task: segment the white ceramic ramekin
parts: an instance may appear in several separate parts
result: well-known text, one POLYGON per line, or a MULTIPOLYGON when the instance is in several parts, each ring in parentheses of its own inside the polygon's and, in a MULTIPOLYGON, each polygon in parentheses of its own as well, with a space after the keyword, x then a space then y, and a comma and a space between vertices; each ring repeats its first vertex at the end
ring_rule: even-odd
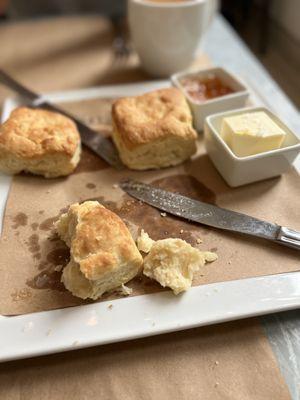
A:
POLYGON ((292 165, 300 151, 300 140, 279 118, 266 108, 262 107, 250 107, 212 115, 206 118, 204 133, 205 146, 208 154, 217 169, 229 185, 234 187, 278 176, 287 171, 292 165), (263 111, 269 115, 287 134, 282 147, 278 149, 257 154, 245 157, 237 157, 225 142, 220 135, 222 121, 224 117, 257 111, 263 111))
POLYGON ((171 80, 174 86, 178 87, 185 95, 190 105, 194 119, 194 125, 197 131, 201 131, 203 130, 205 118, 209 115, 224 111, 240 108, 244 106, 249 95, 249 92, 243 82, 239 79, 231 74, 226 70, 217 66, 216 68, 211 68, 192 71, 185 71, 171 75, 171 80), (200 103, 193 100, 179 81, 184 77, 195 76, 205 79, 209 74, 215 74, 223 82, 233 89, 234 93, 229 94, 211 99, 200 103))

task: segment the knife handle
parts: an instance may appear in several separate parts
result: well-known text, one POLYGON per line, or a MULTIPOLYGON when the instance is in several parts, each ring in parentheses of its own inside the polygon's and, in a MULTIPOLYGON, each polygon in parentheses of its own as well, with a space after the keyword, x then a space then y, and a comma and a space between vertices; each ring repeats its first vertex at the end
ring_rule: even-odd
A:
POLYGON ((286 227, 280 227, 279 234, 278 232, 277 240, 279 243, 295 249, 300 250, 300 232, 290 229, 286 227))

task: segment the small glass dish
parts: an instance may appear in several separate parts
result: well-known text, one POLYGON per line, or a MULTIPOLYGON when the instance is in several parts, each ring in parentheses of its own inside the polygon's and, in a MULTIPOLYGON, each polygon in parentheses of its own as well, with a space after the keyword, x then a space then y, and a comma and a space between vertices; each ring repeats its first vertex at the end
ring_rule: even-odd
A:
POLYGON ((185 71, 174 74, 171 77, 172 83, 184 93, 190 105, 194 119, 194 126, 197 131, 202 131, 204 126, 205 118, 209 115, 224 111, 240 108, 244 106, 249 95, 249 92, 244 83, 239 79, 231 74, 226 70, 220 67, 211 68, 192 71, 185 71), (200 102, 194 100, 183 85, 181 81, 185 78, 191 78, 196 77, 204 80, 213 75, 223 83, 233 90, 233 93, 222 95, 200 102))
POLYGON ((254 182, 278 176, 290 169, 300 151, 300 139, 275 115, 271 111, 264 107, 250 107, 212 115, 206 118, 204 132, 204 141, 207 152, 213 163, 219 172, 223 177, 230 187, 235 187, 254 182), (244 157, 237 157, 223 139, 220 134, 223 117, 227 117, 256 111, 263 111, 282 129, 287 133, 281 148, 244 157))

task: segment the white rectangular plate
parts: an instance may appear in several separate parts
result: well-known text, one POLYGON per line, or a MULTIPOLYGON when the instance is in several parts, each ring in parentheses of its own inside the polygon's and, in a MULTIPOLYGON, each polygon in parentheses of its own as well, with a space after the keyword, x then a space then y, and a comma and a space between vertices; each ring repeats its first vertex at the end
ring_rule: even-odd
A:
MULTIPOLYGON (((0 361, 5 361, 70 350, 154 335, 258 315, 298 308, 300 307, 300 272, 295 272, 199 286, 191 288, 187 293, 176 297, 170 292, 157 293, 63 309, 11 317, 0 316, 0 361)), ((104 98, 137 94, 169 85, 168 81, 112 86, 49 94, 43 96, 46 100, 56 102, 75 101, 94 98, 104 98)), ((5 204, 11 180, 8 176, 0 175, 0 232, 4 213, 5 204)), ((17 99, 7 99, 4 105, 2 121, 6 119, 11 111, 19 104, 17 99)))

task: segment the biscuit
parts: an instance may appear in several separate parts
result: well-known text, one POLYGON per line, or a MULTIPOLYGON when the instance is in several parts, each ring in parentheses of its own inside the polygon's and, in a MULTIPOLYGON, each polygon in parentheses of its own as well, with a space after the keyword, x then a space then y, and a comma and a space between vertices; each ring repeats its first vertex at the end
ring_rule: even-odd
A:
POLYGON ((76 167, 80 159, 81 148, 80 135, 74 122, 70 119, 58 113, 48 111, 39 109, 33 109, 22 107, 13 111, 7 121, 3 123, 0 129, 0 170, 10 174, 16 174, 24 171, 50 178, 62 176, 70 174, 76 167))
POLYGON ((62 277, 62 281, 67 289, 74 295, 84 299, 88 298, 95 299, 99 298, 105 292, 118 288, 130 280, 140 271, 143 260, 133 240, 129 231, 123 221, 115 214, 101 205, 96 201, 87 201, 81 204, 74 204, 70 206, 68 212, 62 215, 56 225, 57 232, 63 241, 70 247, 71 257, 69 264, 63 270, 62 277))
POLYGON ((184 96, 181 91, 175 88, 167 88, 147 93, 141 96, 121 98, 114 103, 112 109, 113 131, 113 139, 119 152, 121 159, 126 166, 132 169, 141 170, 166 167, 176 165, 181 163, 192 156, 196 151, 196 144, 197 134, 192 125, 192 117, 191 112, 184 96))
POLYGON ((143 247, 145 250, 145 243, 149 251, 148 255, 144 259, 143 273, 150 278, 155 280, 160 283, 163 287, 169 287, 173 290, 174 294, 178 294, 183 291, 187 290, 191 287, 194 274, 202 268, 206 262, 210 262, 214 261, 218 258, 215 253, 207 252, 203 252, 193 247, 182 239, 169 238, 161 240, 155 241, 151 244, 143 232, 142 241, 143 247))

